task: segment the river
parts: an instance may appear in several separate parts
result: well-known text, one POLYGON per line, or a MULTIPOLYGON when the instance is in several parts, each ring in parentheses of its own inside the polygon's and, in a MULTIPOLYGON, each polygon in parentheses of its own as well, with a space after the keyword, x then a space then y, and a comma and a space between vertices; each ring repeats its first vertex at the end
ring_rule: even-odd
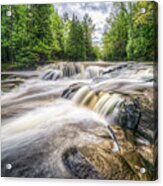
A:
POLYGON ((154 67, 153 63, 121 62, 114 63, 98 62, 61 62, 40 67, 35 71, 2 72, 1 91, 1 110, 2 126, 1 130, 2 146, 2 176, 11 177, 34 177, 100 179, 117 179, 154 180, 154 168, 157 158, 156 126, 155 121, 155 84, 154 67), (8 164, 12 165, 10 169, 5 168, 8 164), (145 170, 142 174, 141 170, 145 170))

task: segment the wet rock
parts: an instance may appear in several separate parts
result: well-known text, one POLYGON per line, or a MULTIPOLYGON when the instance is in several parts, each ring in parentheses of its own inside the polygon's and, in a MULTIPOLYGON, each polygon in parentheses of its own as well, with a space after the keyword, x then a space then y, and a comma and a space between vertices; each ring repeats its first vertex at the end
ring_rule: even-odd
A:
POLYGON ((65 90, 63 92, 61 97, 68 99, 71 99, 74 95, 81 87, 83 85, 77 84, 72 84, 74 85, 70 86, 65 90))
POLYGON ((136 102, 134 101, 129 100, 125 100, 121 105, 119 110, 118 119, 117 119, 120 126, 124 127, 125 128, 133 129, 133 130, 137 128, 140 120, 141 114, 140 110, 136 102))
POLYGON ((59 79, 62 75, 61 71, 59 70, 48 70, 47 73, 46 71, 42 77, 43 80, 55 80, 59 79))
POLYGON ((111 73, 115 71, 122 70, 120 69, 127 68, 129 64, 122 64, 120 65, 116 65, 112 67, 109 67, 102 73, 103 75, 111 73))

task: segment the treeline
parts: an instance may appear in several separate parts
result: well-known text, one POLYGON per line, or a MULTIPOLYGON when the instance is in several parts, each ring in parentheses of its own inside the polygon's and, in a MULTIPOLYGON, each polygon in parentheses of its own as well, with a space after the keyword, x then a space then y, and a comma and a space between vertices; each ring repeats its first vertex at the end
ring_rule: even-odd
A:
POLYGON ((77 16, 73 15, 73 18, 69 18, 67 13, 64 14, 63 18, 59 17, 59 16, 53 5, 13 5, 11 6, 7 5, 3 5, 1 9, 2 24, 1 41, 2 64, 12 64, 31 65, 36 65, 47 61, 56 60, 68 60, 75 61, 96 60, 99 53, 97 47, 93 47, 92 42, 92 33, 94 30, 94 26, 90 17, 86 14, 83 18, 83 20, 78 20, 77 16))
POLYGON ((31 66, 36 66, 43 63, 59 60, 72 61, 91 61, 101 59, 108 61, 137 60, 152 61, 156 59, 157 29, 157 4, 154 2, 128 2, 124 3, 113 3, 111 12, 108 16, 107 23, 103 36, 101 48, 98 46, 94 46, 92 39, 92 35, 95 29, 95 26, 87 13, 80 21, 75 14, 70 19, 66 12, 61 19, 53 5, 3 5, 1 8, 1 54, 2 65, 10 66, 13 65, 26 67, 31 66), (140 11, 144 9, 144 13, 140 11))
POLYGON ((94 31, 95 25, 93 25, 92 20, 88 15, 89 14, 85 14, 82 21, 79 21, 77 17, 74 13, 72 20, 67 19, 68 15, 68 14, 65 13, 64 16, 64 24, 66 28, 65 30, 64 28, 64 47, 65 59, 68 59, 72 61, 84 61, 97 60, 98 56, 98 52, 96 49, 96 47, 93 47, 92 40, 92 32, 94 31))
POLYGON ((117 3, 113 4, 112 10, 110 15, 107 21, 107 28, 104 34, 103 39, 103 58, 106 60, 115 60, 120 61, 125 60, 148 61, 152 61, 157 58, 156 54, 157 46, 157 4, 154 2, 127 2, 125 3, 117 3))

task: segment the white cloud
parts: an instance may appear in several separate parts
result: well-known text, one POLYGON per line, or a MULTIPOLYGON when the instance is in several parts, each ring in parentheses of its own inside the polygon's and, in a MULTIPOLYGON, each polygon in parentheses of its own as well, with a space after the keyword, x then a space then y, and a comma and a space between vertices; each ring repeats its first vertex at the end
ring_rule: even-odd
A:
POLYGON ((66 12, 68 13, 70 18, 72 18, 73 13, 81 20, 86 13, 92 18, 93 24, 95 24, 95 30, 92 37, 94 43, 101 43, 102 37, 103 31, 104 33, 104 28, 106 23, 106 19, 109 15, 112 4, 111 2, 96 2, 94 3, 55 3, 54 5, 57 10, 59 15, 62 16, 66 12))

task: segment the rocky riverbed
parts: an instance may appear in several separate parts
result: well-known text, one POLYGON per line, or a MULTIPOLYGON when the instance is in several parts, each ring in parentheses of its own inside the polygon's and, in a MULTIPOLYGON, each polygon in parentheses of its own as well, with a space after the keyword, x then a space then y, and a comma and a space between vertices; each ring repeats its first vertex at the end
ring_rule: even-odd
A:
POLYGON ((1 130, 2 142, 2 176, 9 177, 38 177, 61 178, 100 179, 154 180, 155 176, 157 159, 157 131, 156 88, 153 63, 144 63, 128 62, 116 63, 94 62, 81 63, 62 62, 53 64, 38 68, 36 71, 28 72, 2 72, 1 110, 2 126, 1 130), (10 165, 10 169, 7 169, 7 165, 10 165))

